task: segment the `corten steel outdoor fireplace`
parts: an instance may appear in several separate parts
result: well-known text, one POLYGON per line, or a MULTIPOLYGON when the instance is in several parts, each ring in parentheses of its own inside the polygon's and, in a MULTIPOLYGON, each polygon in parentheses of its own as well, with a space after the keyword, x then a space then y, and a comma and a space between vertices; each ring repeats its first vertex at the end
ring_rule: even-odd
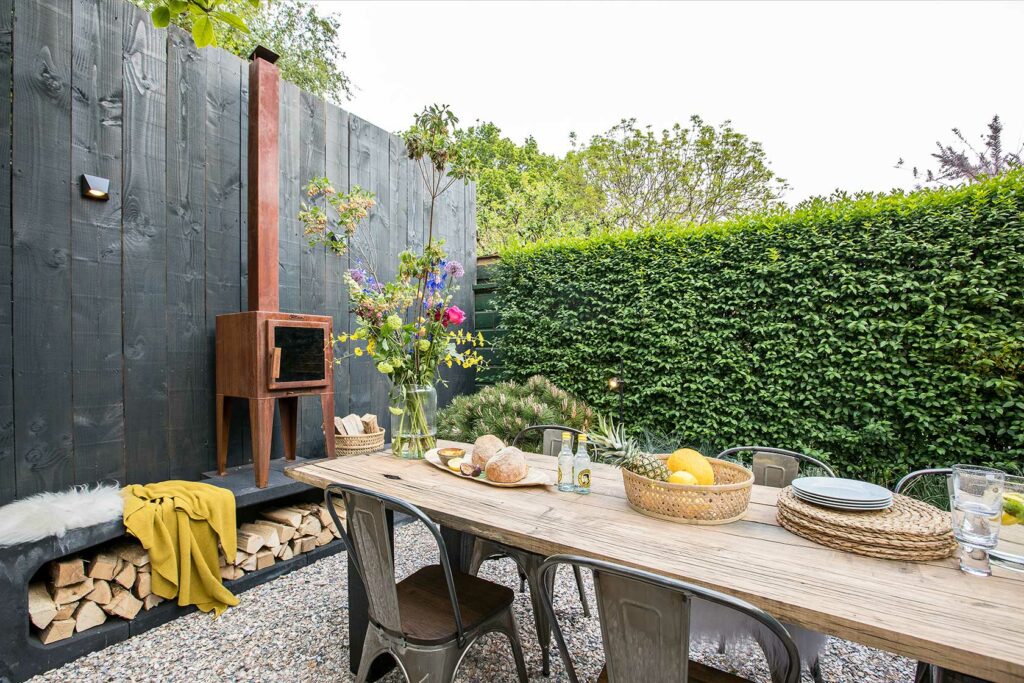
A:
POLYGON ((332 317, 279 312, 278 252, 279 194, 279 155, 278 142, 279 70, 273 63, 278 56, 263 48, 255 49, 249 68, 250 106, 249 110, 248 281, 248 311, 216 317, 216 416, 218 473, 225 474, 232 398, 248 399, 251 428, 254 471, 257 486, 264 489, 268 482, 275 402, 279 405, 286 460, 295 459, 299 396, 320 396, 325 444, 327 456, 334 457, 333 420, 333 386, 332 317))

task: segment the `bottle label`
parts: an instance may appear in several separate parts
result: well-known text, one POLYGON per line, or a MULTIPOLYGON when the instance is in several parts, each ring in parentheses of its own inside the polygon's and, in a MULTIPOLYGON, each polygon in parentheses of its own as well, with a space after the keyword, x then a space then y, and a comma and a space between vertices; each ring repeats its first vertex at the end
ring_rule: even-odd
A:
POLYGON ((582 488, 589 488, 591 481, 591 473, 590 469, 584 469, 579 471, 576 475, 577 485, 582 488))
POLYGON ((558 466, 557 471, 557 479, 556 481, 561 484, 564 480, 563 479, 563 472, 561 466, 558 466))

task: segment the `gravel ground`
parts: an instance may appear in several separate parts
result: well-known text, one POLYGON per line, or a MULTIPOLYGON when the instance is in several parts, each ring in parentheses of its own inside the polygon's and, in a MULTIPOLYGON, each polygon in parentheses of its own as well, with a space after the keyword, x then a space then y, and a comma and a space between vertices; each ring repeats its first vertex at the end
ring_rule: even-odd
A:
MULTIPOLYGON (((34 683, 149 681, 195 683, 219 681, 312 682, 353 680, 348 671, 345 553, 338 554, 241 594, 241 605, 229 609, 219 620, 196 612, 30 680, 34 683)), ((822 663, 824 679, 830 682, 869 683, 913 682, 914 662, 838 639, 830 639, 822 663)), ((556 604, 581 680, 595 680, 603 661, 598 619, 584 617, 570 571, 559 572, 556 604)), ((477 642, 465 658, 456 680, 493 683, 516 680, 510 647, 502 635, 489 635, 477 642)), ((698 646, 691 654, 692 658, 763 683, 770 680, 759 649, 751 644, 720 655, 709 642, 698 646)), ((517 594, 515 608, 532 681, 567 681, 557 651, 553 651, 551 679, 540 676, 541 660, 528 594, 517 594)), ((407 525, 396 530, 396 552, 399 576, 406 576, 423 563, 437 561, 432 541, 420 525, 407 525)), ((481 576, 517 588, 518 578, 510 560, 486 562, 481 576)), ((397 683, 403 679, 395 671, 384 680, 397 683)))

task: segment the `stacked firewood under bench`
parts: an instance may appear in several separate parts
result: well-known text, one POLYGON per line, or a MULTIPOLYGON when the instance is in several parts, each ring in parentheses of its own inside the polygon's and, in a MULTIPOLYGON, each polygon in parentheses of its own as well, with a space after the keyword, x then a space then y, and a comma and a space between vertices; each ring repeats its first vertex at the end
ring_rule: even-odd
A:
MULTIPOLYGON (((152 592, 151 565, 147 551, 134 539, 124 539, 77 556, 52 560, 28 587, 29 618, 40 643, 48 645, 101 625, 111 618, 131 621, 165 601, 152 592)), ((341 536, 324 503, 298 502, 285 507, 276 507, 260 511, 253 521, 241 523, 237 533, 237 551, 234 563, 228 563, 224 553, 220 553, 220 574, 228 586, 248 574, 266 569, 327 546, 341 536)), ((336 508, 340 519, 344 519, 344 509, 336 508)))

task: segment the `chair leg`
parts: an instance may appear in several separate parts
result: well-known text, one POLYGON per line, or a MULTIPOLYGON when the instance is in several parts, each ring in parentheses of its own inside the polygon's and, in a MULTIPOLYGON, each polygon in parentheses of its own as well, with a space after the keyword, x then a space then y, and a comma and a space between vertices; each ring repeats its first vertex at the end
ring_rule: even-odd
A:
POLYGON ((527 580, 526 574, 520 569, 519 571, 520 585, 519 592, 521 593, 525 592, 527 580))
POLYGON ((360 665, 355 679, 355 683, 364 683, 366 680, 374 660, 381 654, 388 651, 386 645, 373 627, 371 626, 366 632, 360 661, 360 665))
POLYGON ((517 623, 511 605, 502 615, 500 619, 500 631, 504 633, 508 638, 511 646, 520 683, 527 683, 529 678, 524 655, 521 639, 518 632, 517 623))
POLYGON ((573 569, 575 576, 579 596, 582 604, 584 616, 590 617, 591 615, 585 590, 585 585, 583 579, 582 572, 579 566, 573 564, 573 569))
POLYGON ((452 683, 460 663, 464 654, 475 641, 471 639, 463 648, 459 647, 457 641, 452 641, 438 648, 422 649, 410 647, 400 651, 396 656, 408 682, 413 683, 424 681, 442 683, 452 683))

